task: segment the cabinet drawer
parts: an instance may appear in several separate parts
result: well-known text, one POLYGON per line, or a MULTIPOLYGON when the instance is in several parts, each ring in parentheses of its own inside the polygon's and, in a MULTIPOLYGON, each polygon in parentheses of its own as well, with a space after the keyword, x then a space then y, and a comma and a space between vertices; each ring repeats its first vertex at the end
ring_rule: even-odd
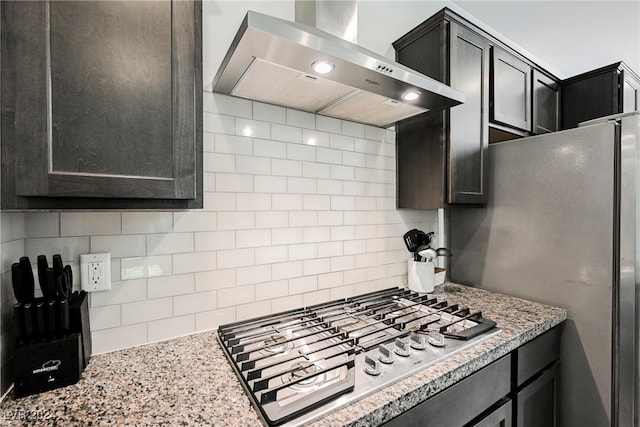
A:
POLYGON ((442 427, 461 426, 470 422, 509 393, 510 385, 511 354, 502 358, 459 382, 435 396, 395 418, 388 422, 385 426, 392 427, 425 426, 425 420, 428 420, 428 427, 442 427))
POLYGON ((516 350, 517 358, 516 386, 520 386, 534 375, 550 364, 554 361, 559 359, 560 353, 560 327, 556 327, 529 342, 516 350))

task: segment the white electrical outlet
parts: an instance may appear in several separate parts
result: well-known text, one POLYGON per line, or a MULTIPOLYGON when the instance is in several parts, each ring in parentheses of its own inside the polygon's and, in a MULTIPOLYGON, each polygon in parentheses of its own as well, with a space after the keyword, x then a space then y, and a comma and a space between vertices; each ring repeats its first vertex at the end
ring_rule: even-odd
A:
POLYGON ((104 291, 111 289, 111 272, 110 253, 99 253, 95 254, 84 254, 80 256, 80 266, 81 288, 87 292, 104 291))

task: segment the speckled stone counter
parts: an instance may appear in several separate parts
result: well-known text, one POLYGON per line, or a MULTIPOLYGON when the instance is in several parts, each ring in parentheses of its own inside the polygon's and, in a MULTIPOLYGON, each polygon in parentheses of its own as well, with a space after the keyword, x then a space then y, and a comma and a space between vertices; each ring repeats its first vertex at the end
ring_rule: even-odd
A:
MULTIPOLYGON (((9 394, 0 406, 0 425, 169 425, 260 426, 260 421, 218 344, 215 330, 93 357, 80 382, 71 386, 16 400, 9 394)), ((443 295, 451 303, 467 304, 497 322, 502 333, 398 383, 316 421, 312 426, 373 426, 388 420, 457 382, 562 322, 566 317, 565 310, 461 285, 448 284, 436 289, 435 294, 443 295)))

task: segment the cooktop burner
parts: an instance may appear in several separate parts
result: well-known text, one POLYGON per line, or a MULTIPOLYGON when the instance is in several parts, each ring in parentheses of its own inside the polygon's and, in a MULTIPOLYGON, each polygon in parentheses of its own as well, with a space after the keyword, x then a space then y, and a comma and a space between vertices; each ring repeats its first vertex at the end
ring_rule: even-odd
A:
POLYGON ((422 294, 399 288, 392 288, 381 291, 220 326, 218 330, 218 338, 227 357, 265 425, 302 425, 420 371, 501 332, 493 321, 483 317, 482 313, 422 294))

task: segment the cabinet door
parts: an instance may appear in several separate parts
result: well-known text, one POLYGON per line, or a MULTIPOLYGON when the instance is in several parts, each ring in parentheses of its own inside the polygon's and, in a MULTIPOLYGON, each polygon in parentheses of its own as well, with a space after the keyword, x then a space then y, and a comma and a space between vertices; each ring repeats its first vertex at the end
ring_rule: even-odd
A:
MULTIPOLYGON (((199 164, 201 145, 201 15, 199 3, 188 1, 167 2, 159 1, 131 2, 127 1, 53 2, 3 2, 3 70, 8 69, 2 76, 3 115, 13 113, 12 138, 2 138, 2 144, 12 151, 3 150, 3 179, 7 167, 14 197, 193 200, 197 198, 202 173, 199 164)), ((3 207, 9 207, 5 203, 5 184, 3 180, 3 207)))
POLYGON ((558 390, 558 363, 554 363, 551 367, 546 369, 541 376, 540 376, 516 394, 516 427, 556 427, 556 406, 558 390))
POLYGON ((454 23, 450 23, 450 86, 465 93, 465 103, 450 109, 450 119, 448 153, 449 159, 448 182, 449 186, 448 203, 471 204, 483 204, 486 200, 485 170, 487 166, 486 150, 488 145, 489 79, 489 42, 480 36, 454 23))
POLYGON ((533 76, 533 133, 538 134, 558 131, 560 126, 559 119, 560 91, 559 84, 555 81, 538 71, 534 69, 533 76))
POLYGON ((510 400, 495 410, 485 417, 480 421, 474 424, 473 423, 473 427, 512 427, 512 403, 510 400))
POLYGON ((514 127, 526 131, 531 131, 531 77, 532 69, 529 65, 500 49, 493 47, 492 96, 492 121, 514 127))
POLYGON ((640 110, 640 82, 628 76, 628 73, 622 72, 623 99, 622 112, 625 113, 640 110))

